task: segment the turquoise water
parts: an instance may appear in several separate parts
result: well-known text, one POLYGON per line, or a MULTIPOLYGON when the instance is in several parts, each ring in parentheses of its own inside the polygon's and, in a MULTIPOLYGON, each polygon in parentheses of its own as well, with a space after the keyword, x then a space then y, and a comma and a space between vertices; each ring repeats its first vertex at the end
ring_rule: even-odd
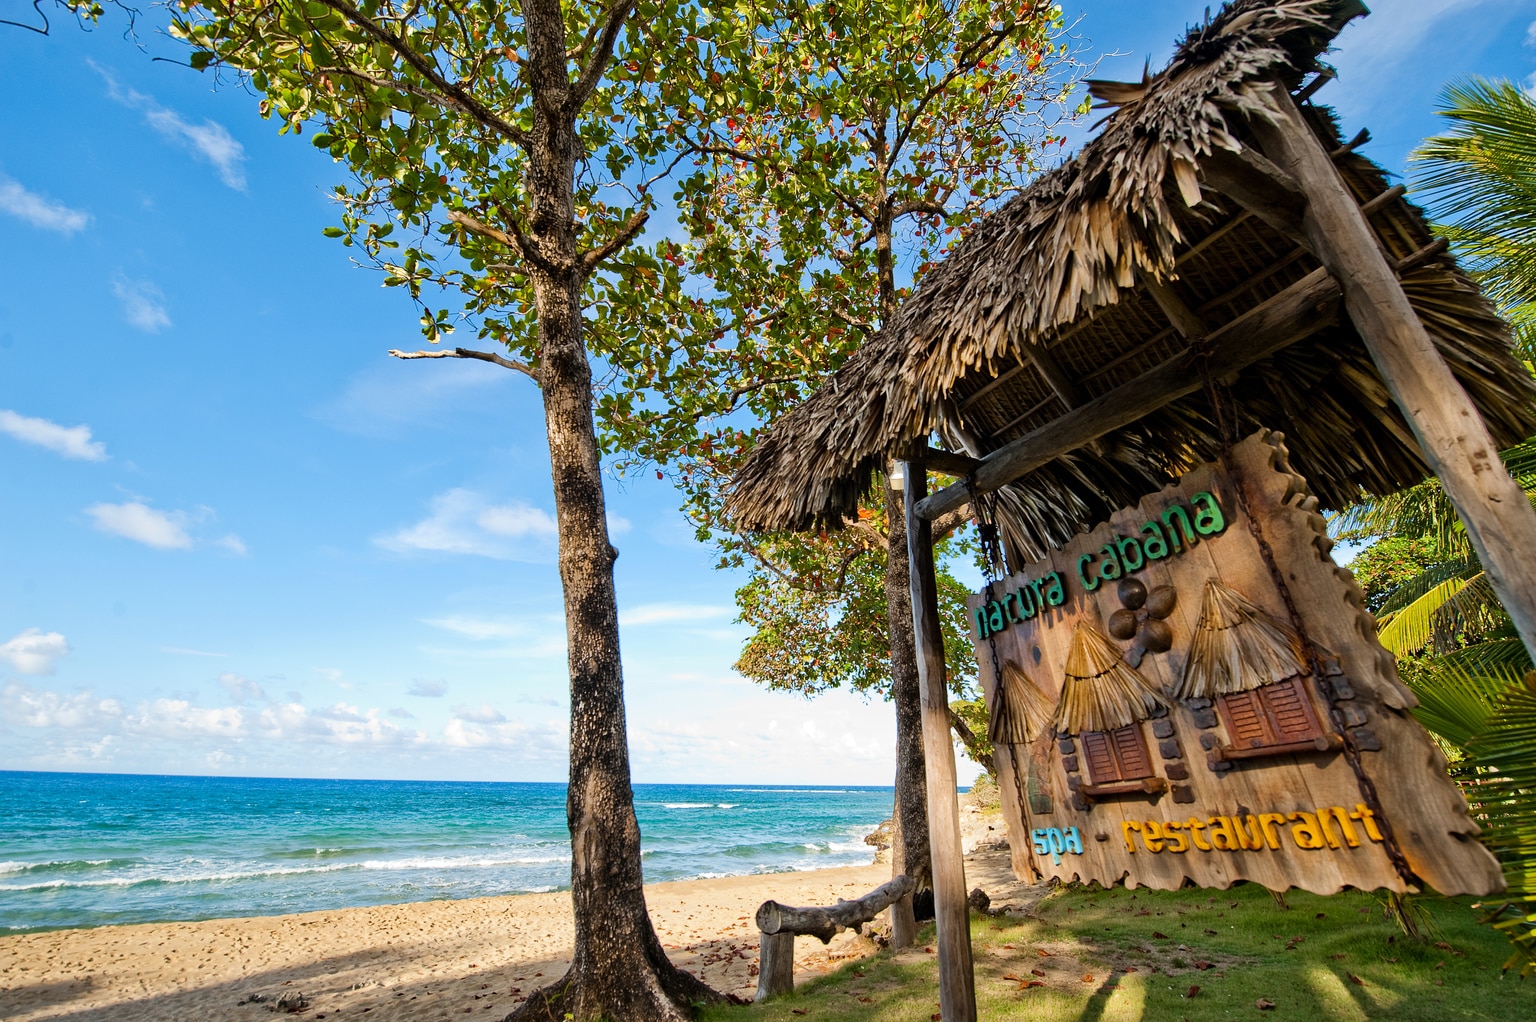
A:
MULTIPOLYGON (((235 778, 0 772, 0 931, 262 915, 390 903, 556 890, 568 886, 570 865, 564 785, 235 778)), ((635 785, 646 881, 790 871, 870 863, 873 851, 862 838, 892 811, 890 788, 680 785, 635 785)))

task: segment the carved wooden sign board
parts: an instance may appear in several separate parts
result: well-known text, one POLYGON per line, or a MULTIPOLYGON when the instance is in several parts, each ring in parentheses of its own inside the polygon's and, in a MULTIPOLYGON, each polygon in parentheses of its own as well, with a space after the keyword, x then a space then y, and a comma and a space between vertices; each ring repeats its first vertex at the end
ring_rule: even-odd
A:
POLYGON ((1280 433, 1261 433, 1233 447, 1222 464, 1207 464, 1045 559, 973 596, 969 603, 1016 874, 1174 889, 1186 882, 1223 889, 1238 880, 1327 894, 1347 887, 1485 894, 1502 889, 1502 877, 1431 739, 1407 711, 1416 701, 1399 680, 1351 575, 1329 558, 1330 540, 1303 479, 1291 471, 1280 433))

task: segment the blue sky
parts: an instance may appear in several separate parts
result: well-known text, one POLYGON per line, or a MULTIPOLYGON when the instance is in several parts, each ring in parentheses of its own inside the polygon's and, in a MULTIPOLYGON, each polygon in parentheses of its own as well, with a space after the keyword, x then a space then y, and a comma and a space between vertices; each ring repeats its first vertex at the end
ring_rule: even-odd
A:
MULTIPOLYGON (((51 38, 0 28, 0 194, 0 769, 530 780, 563 779, 566 680, 547 462, 538 396, 526 379, 484 363, 394 361, 385 349, 417 346, 416 312, 319 232, 337 218, 325 194, 341 173, 323 154, 258 119, 253 96, 134 49, 114 23, 87 34, 62 25, 51 38)), ((677 510, 673 491, 653 479, 610 480, 634 776, 642 781, 890 783, 894 734, 888 706, 836 693, 811 701, 759 690, 730 671, 744 633, 732 620, 733 577, 716 572, 677 510)), ((1334 59, 1342 77, 1318 97, 1339 107, 1348 130, 1372 127, 1371 156, 1394 170, 1435 123, 1432 102, 1445 81, 1472 72, 1526 80, 1536 69, 1536 0, 1379 0, 1372 16, 1346 30, 1334 59)), ((1100 77, 1135 78, 1148 58, 1158 67, 1203 3, 1083 1, 1077 33, 1101 60, 1100 77)), ((174 52, 170 43, 148 37, 151 52, 174 52)))

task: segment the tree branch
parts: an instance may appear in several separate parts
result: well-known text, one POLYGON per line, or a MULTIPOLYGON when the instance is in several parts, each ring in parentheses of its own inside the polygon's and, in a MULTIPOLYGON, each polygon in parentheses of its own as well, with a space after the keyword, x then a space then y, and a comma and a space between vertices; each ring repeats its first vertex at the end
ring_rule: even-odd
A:
POLYGON ((609 10, 602 32, 597 40, 595 48, 588 62, 573 86, 567 102, 569 112, 573 115, 580 110, 599 81, 611 57, 620 31, 634 7, 634 0, 617 0, 609 10))
POLYGON ((931 524, 932 539, 936 542, 943 538, 956 529, 968 523, 973 517, 970 505, 966 504, 935 519, 931 524))
POLYGON ((606 242, 581 254, 578 258, 579 267, 583 278, 587 277, 605 260, 628 244, 643 228, 649 217, 649 211, 640 211, 635 214, 606 242))
POLYGON ((892 219, 916 213, 925 213, 945 217, 949 216, 949 210, 941 203, 923 200, 912 200, 900 204, 893 210, 892 219))
POLYGON ((509 359, 494 353, 478 351, 462 348, 454 348, 434 351, 422 350, 407 352, 390 348, 388 355, 401 359, 456 358, 474 359, 493 363, 526 375, 536 383, 542 383, 537 370, 525 363, 509 359))
POLYGON ((441 99, 459 109, 484 125, 502 134, 520 146, 527 148, 528 140, 526 133, 491 110, 474 97, 460 85, 448 81, 429 61, 407 44, 403 38, 366 16, 355 6, 345 0, 319 0, 320 3, 353 22, 367 35, 385 44, 407 64, 434 85, 441 93, 441 99))
POLYGON ((927 90, 912 109, 910 117, 900 129, 890 149, 890 159, 893 165, 899 156, 913 127, 921 117, 928 104, 945 90, 954 79, 974 69, 976 63, 988 54, 998 48, 1019 22, 1012 22, 979 37, 959 55, 953 67, 927 90))
POLYGON ((507 222, 511 233, 488 225, 462 210, 449 210, 446 215, 448 219, 470 232, 495 241, 516 252, 523 258, 548 272, 557 274, 562 271, 538 253, 536 248, 522 232, 515 219, 509 216, 507 222))

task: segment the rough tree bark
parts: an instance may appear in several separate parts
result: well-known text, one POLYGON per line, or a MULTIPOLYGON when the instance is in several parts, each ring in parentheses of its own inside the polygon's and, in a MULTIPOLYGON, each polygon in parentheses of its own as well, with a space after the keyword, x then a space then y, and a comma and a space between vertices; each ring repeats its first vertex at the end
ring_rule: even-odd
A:
POLYGON ((570 682, 570 769, 567 811, 572 840, 572 892, 576 947, 570 969, 559 981, 534 993, 508 1020, 606 1019, 610 1022, 683 1022, 693 1003, 721 999, 708 985, 671 964, 649 920, 643 889, 640 840, 630 780, 613 565, 617 552, 609 540, 594 419, 591 371, 582 334, 581 296, 586 270, 578 253, 573 188, 580 147, 575 121, 581 102, 567 71, 566 34, 558 0, 524 0, 531 81, 536 97, 527 185, 532 201, 528 211, 529 269, 535 292, 542 387, 558 526, 559 562, 567 627, 570 682))
POLYGON ((891 697, 896 719, 896 762, 892 862, 893 876, 908 875, 916 882, 916 891, 892 908, 893 943, 898 947, 910 945, 915 938, 915 920, 932 916, 931 874, 926 803, 926 775, 921 724, 921 708, 915 646, 913 641, 908 548, 902 492, 886 487, 887 518, 889 525, 885 587, 890 639, 891 697))

